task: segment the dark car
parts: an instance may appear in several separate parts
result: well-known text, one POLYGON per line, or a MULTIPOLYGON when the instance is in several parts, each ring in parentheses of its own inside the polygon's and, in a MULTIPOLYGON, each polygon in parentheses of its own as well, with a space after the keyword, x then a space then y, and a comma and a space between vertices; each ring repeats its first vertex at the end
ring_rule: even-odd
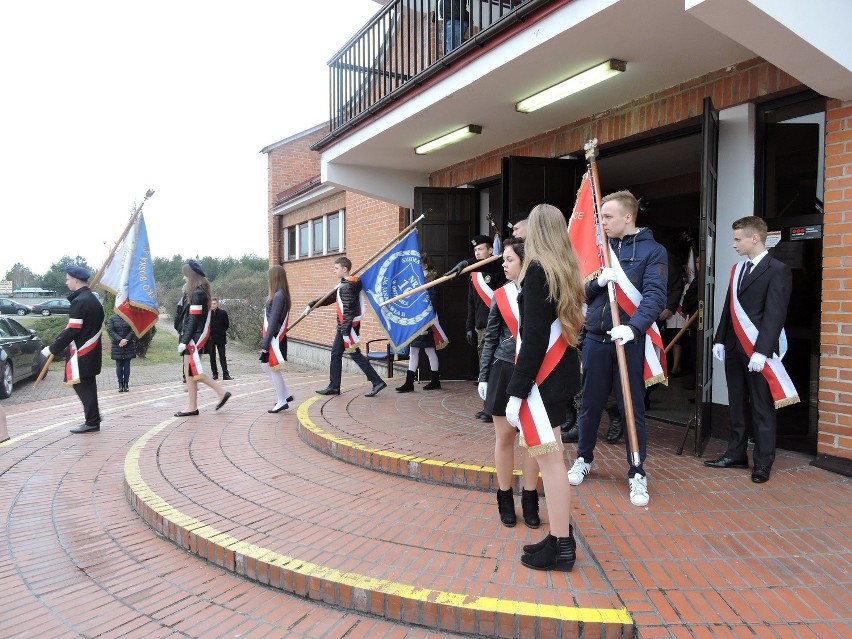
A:
POLYGON ((44 347, 41 340, 36 336, 35 331, 26 328, 16 321, 10 318, 0 317, 0 399, 8 398, 11 394, 15 383, 21 380, 38 375, 44 359, 40 352, 44 347))
POLYGON ((54 314, 69 314, 70 310, 70 301, 63 299, 54 299, 34 305, 31 310, 35 314, 40 314, 44 316, 48 316, 54 314))
POLYGON ((12 314, 22 316, 30 313, 30 307, 7 298, 0 298, 0 315, 10 315, 12 314))

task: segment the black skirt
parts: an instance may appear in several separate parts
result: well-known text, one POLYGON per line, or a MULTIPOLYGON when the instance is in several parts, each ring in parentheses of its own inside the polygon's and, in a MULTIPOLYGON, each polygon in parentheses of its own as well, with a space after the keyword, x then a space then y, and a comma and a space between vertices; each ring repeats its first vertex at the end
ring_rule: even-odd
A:
POLYGON ((487 392, 484 404, 484 412, 490 415, 504 417, 509 397, 506 390, 514 369, 514 364, 497 359, 493 363, 489 375, 487 392))

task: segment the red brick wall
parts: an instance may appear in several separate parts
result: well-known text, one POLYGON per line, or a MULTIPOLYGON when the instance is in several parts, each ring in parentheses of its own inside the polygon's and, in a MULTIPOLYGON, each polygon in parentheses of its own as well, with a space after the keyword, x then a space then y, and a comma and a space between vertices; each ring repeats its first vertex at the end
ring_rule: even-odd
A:
POLYGON ((852 268, 852 251, 848 248, 852 242, 852 102, 831 101, 826 116, 824 249, 823 254, 823 287, 820 370, 819 380, 819 420, 818 453, 852 460, 852 277, 848 276, 852 268))

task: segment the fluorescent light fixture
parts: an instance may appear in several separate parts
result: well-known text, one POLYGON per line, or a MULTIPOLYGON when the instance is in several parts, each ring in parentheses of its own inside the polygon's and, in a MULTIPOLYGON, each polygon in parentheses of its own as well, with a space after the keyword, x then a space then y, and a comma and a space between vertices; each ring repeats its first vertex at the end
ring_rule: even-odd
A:
POLYGON ((516 111, 526 113, 534 111, 614 76, 626 70, 626 62, 615 59, 611 59, 569 78, 551 87, 522 100, 515 105, 516 111))
POLYGON ((415 153, 419 155, 424 155, 461 141, 468 138, 481 134, 482 128, 480 125, 475 125, 471 124, 426 143, 415 148, 415 153))

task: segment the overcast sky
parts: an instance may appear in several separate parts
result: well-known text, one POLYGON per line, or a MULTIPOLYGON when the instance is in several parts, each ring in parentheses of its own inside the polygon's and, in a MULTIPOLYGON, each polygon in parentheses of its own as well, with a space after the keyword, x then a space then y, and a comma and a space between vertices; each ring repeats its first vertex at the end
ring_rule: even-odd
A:
POLYGON ((381 6, 372 0, 250 1, 240 3, 196 0, 134 2, 49 0, 40 2, 4 2, 0 8, 0 217, 0 278, 18 261, 40 275, 64 255, 82 255, 93 267, 100 264, 124 228, 135 203, 140 203, 148 187, 157 192, 143 207, 153 257, 266 255, 266 158, 259 149, 328 120, 328 60, 381 6))

